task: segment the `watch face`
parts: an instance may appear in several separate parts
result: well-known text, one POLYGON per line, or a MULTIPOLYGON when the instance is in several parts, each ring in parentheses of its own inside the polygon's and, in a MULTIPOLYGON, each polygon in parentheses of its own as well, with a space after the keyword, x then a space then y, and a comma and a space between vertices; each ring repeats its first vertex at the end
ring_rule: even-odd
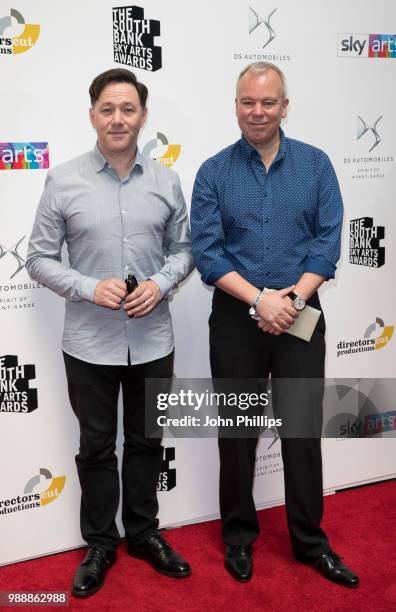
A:
POLYGON ((302 298, 297 296, 294 301, 294 306, 296 309, 296 310, 300 311, 304 309, 306 304, 304 299, 302 298))

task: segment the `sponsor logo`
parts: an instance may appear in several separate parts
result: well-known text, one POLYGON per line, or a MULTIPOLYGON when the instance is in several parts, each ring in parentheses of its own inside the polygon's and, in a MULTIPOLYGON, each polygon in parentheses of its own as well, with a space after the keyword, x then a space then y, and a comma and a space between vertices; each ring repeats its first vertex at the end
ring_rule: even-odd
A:
POLYGON ((11 9, 10 14, 0 18, 0 54, 19 54, 29 51, 34 45, 36 43, 40 33, 40 25, 35 24, 25 23, 25 20, 22 14, 16 9, 11 9), (20 31, 11 36, 10 28, 18 30, 20 31))
POLYGON ((396 58, 396 34, 353 34, 338 34, 338 50, 337 52, 339 57, 375 58, 396 58))
POLYGON ((17 276, 20 278, 26 275, 25 268, 25 255, 20 252, 25 251, 28 245, 24 235, 11 245, 5 244, 0 236, 0 313, 8 311, 22 311, 28 309, 34 308, 35 304, 32 300, 30 290, 35 289, 41 289, 45 287, 39 283, 18 281, 10 283, 17 276), (7 282, 2 284, 3 279, 7 282))
POLYGON ((170 468, 170 462, 175 461, 175 447, 165 447, 164 451, 161 470, 158 481, 157 486, 157 491, 170 491, 176 487, 176 468, 170 468))
POLYGON ((374 122, 371 126, 360 116, 358 116, 357 137, 357 141, 363 136, 369 132, 371 132, 374 139, 373 143, 368 152, 370 152, 380 143, 382 139, 377 130, 377 126, 383 116, 381 114, 374 122))
POLYGON ((12 279, 25 267, 25 261, 23 257, 19 254, 18 249, 21 244, 26 236, 21 237, 15 244, 8 248, 0 243, 0 260, 8 253, 13 257, 14 257, 16 261, 15 266, 16 266, 14 271, 9 278, 12 279))
POLYGON ((166 167, 171 167, 176 163, 181 151, 181 145, 177 144, 169 144, 167 137, 162 132, 157 132, 157 138, 147 142, 142 151, 143 155, 150 157, 158 161, 162 165, 166 167))
POLYGON ((368 326, 364 334, 364 337, 351 341, 342 340, 337 343, 337 357, 344 356, 348 356, 355 353, 369 352, 385 348, 391 339, 394 331, 394 325, 385 325, 384 321, 381 318, 377 317, 374 323, 368 326))
MULTIPOLYGON (((262 25, 266 31, 266 35, 262 47, 263 49, 272 42, 272 40, 276 37, 276 33, 270 24, 270 21, 272 17, 277 10, 277 8, 273 9, 265 18, 260 17, 256 11, 251 7, 249 7, 249 35, 256 31, 257 28, 262 25)), ((261 28, 260 33, 263 32, 261 28)))
POLYGON ((37 509, 47 505, 57 500, 64 488, 66 480, 66 476, 52 476, 51 472, 45 468, 41 468, 38 474, 29 479, 24 488, 23 494, 19 494, 12 498, 0 500, 0 515, 4 515, 31 509, 33 508, 37 509))
POLYGON ((273 62, 285 60, 290 60, 290 54, 279 48, 277 41, 273 43, 278 37, 278 7, 269 7, 264 5, 256 6, 249 5, 248 10, 248 33, 249 37, 244 51, 236 51, 233 56, 235 60, 243 60, 244 62, 263 61, 268 61, 273 62))
POLYGON ((136 6, 123 7, 116 7, 112 9, 113 21, 113 40, 114 62, 149 71, 156 71, 162 67, 162 47, 154 45, 154 37, 160 36, 160 22, 157 20, 144 18, 144 9, 136 6))
POLYGON ((383 135, 382 137, 384 115, 381 114, 374 119, 357 115, 356 140, 356 151, 351 154, 344 156, 344 165, 349 165, 352 170, 352 179, 379 179, 384 178, 387 165, 394 162, 394 156, 382 152, 383 135))
POLYGON ((37 388, 30 389, 30 381, 35 379, 35 366, 32 364, 18 365, 18 357, 14 355, 5 355, 0 357, 0 413, 29 413, 37 409, 38 405, 37 394, 37 388))
POLYGON ((396 411, 379 411, 376 405, 382 405, 387 403, 394 393, 395 379, 368 379, 340 379, 340 383, 326 385, 324 400, 324 414, 327 418, 325 426, 325 436, 339 439, 380 436, 384 433, 396 431, 396 411))
POLYGON ((20 143, 0 142, 0 170, 22 170, 45 169, 49 168, 49 151, 47 142, 26 142, 20 143))
POLYGON ((375 268, 381 268, 385 263, 385 247, 380 246, 380 242, 385 236, 385 230, 384 226, 374 226, 373 218, 369 217, 365 217, 356 219, 350 221, 350 236, 349 263, 375 268))

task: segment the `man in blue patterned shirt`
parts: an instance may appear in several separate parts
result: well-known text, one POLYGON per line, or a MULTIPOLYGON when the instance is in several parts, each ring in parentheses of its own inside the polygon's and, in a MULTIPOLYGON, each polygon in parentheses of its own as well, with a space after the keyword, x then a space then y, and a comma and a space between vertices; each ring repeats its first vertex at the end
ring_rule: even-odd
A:
MULTIPOLYGON (((215 287, 210 324, 210 357, 212 374, 215 379, 264 378, 271 373, 272 379, 304 379, 304 386, 313 380, 319 381, 320 391, 310 402, 293 401, 294 416, 305 424, 321 423, 325 350, 325 325, 322 313, 309 343, 287 332, 306 303, 320 309, 318 290, 322 283, 334 276, 339 254, 343 207, 336 175, 327 155, 315 147, 286 137, 280 127, 288 106, 284 74, 274 65, 263 61, 247 66, 237 79, 236 112, 242 138, 203 163, 197 175, 193 192, 191 218, 194 259, 204 282, 215 287), (265 287, 276 291, 263 293, 265 287)), ((320 525, 323 509, 321 441, 319 436, 281 438, 288 526, 295 559, 315 566, 326 578, 348 587, 358 586, 359 579, 340 559, 332 549, 320 525)), ((257 437, 235 439, 219 436, 220 468, 220 508, 226 547, 225 567, 238 581, 248 581, 252 574, 252 544, 260 532, 252 493, 257 437)), ((273 409, 285 410, 278 390, 278 404, 273 409)))

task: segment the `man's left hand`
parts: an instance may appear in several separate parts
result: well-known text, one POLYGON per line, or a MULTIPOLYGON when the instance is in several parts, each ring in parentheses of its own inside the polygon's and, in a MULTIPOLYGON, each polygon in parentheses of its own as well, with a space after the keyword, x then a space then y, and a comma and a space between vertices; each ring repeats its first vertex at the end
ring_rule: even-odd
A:
POLYGON ((161 299, 161 293, 157 284, 151 280, 147 280, 139 283, 138 287, 130 294, 126 297, 124 308, 129 316, 137 318, 147 315, 154 309, 161 299))

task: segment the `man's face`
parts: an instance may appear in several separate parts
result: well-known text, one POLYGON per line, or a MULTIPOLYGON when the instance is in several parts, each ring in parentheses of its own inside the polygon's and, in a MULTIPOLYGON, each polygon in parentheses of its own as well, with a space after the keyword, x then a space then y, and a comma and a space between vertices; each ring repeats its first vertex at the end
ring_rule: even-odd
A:
POLYGON ((282 82, 278 74, 274 70, 269 70, 264 74, 256 74, 248 71, 239 81, 236 94, 236 113, 240 129, 247 140, 254 146, 265 146, 272 143, 277 134, 282 118, 286 117, 288 101, 284 96, 282 82))
POLYGON ((90 120, 97 133, 99 148, 103 154, 127 154, 133 155, 136 145, 139 132, 146 119, 147 109, 142 109, 136 88, 131 84, 114 82, 107 85, 102 91, 97 102, 90 110, 90 120))

